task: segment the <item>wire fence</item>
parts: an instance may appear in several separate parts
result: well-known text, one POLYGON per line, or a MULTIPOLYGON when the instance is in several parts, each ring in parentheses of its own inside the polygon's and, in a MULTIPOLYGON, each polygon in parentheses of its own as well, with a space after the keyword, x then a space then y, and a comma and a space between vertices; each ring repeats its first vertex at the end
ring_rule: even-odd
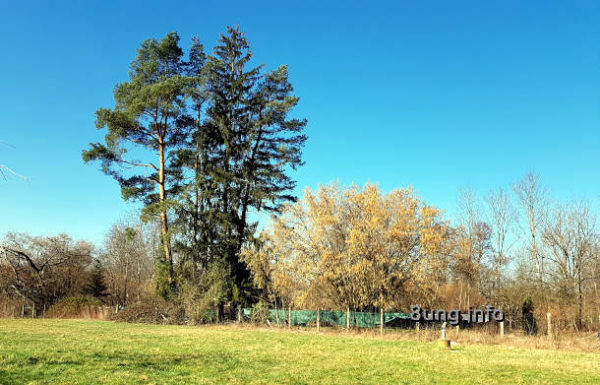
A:
MULTIPOLYGON (((300 326, 307 326, 316 324, 318 322, 322 326, 331 326, 371 328, 375 328, 380 327, 382 318, 380 313, 361 312, 353 311, 311 310, 271 309, 269 309, 268 317, 268 321, 279 325, 300 326)), ((383 318, 384 326, 388 327, 397 326, 406 326, 411 322, 409 313, 389 313, 383 313, 383 318)), ((252 318, 252 309, 248 308, 244 308, 242 313, 244 321, 252 318)))

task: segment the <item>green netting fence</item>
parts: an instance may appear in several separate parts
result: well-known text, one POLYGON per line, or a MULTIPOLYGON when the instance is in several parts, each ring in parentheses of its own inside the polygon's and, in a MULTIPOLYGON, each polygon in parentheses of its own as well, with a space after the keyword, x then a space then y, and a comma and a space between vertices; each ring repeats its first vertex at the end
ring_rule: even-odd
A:
MULTIPOLYGON (((349 311, 350 320, 349 327, 375 328, 380 326, 380 313, 361 312, 349 311)), ((320 321, 321 325, 339 326, 343 327, 347 325, 346 319, 349 313, 342 311, 320 310, 320 321)), ((317 323, 317 310, 291 310, 291 326, 305 326, 317 323)), ((401 325, 405 325, 410 318, 410 313, 392 313, 386 312, 384 315, 384 327, 391 327, 401 325)), ((269 321, 278 324, 288 324, 289 310, 285 309, 269 309, 269 321)), ((243 308, 243 315, 245 319, 250 319, 252 311, 250 308, 243 308)))

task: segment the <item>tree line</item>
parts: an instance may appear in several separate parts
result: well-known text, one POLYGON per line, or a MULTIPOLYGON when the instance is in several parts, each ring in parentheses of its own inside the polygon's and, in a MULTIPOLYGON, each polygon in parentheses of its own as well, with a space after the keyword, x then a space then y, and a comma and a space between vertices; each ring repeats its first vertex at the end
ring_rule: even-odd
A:
POLYGON ((291 116, 298 102, 288 78, 287 65, 268 72, 263 65, 254 65, 248 41, 238 27, 229 27, 209 55, 196 37, 185 53, 177 33, 143 42, 130 66, 129 80, 114 86, 114 107, 96 110, 96 127, 106 133, 103 142, 93 143, 81 153, 85 162, 99 162, 102 172, 118 181, 124 199, 142 202, 141 221, 131 220, 117 223, 109 230, 103 246, 95 251, 89 242, 76 242, 67 235, 44 237, 7 233, 0 249, 0 297, 21 298, 45 308, 68 296, 90 295, 112 305, 128 306, 161 300, 184 318, 199 318, 203 309, 254 305, 363 311, 390 310, 406 311, 410 305, 460 309, 491 304, 506 311, 509 319, 524 321, 534 330, 530 316, 552 311, 565 328, 582 329, 600 323, 600 254, 595 212, 587 202, 555 202, 535 174, 529 173, 508 188, 490 191, 482 199, 469 189, 461 192, 453 221, 440 209, 428 204, 410 188, 384 192, 375 184, 344 186, 335 182, 306 192, 299 202, 292 193, 296 184, 289 172, 301 166, 306 120, 291 116), (262 231, 258 231, 257 213, 272 213, 272 219, 262 231))
MULTIPOLYGON (((491 304, 506 311, 509 326, 513 321, 531 334, 537 329, 536 320, 544 319, 546 311, 551 311, 557 327, 579 331, 597 327, 600 313, 600 268, 599 237, 594 209, 584 201, 563 202, 552 199, 535 174, 528 174, 508 189, 495 189, 481 198, 471 190, 461 191, 453 221, 439 209, 428 204, 410 188, 384 192, 377 185, 347 186, 336 183, 305 190, 303 199, 283 206, 262 231, 256 231, 242 244, 238 258, 249 274, 248 301, 239 305, 278 308, 350 310, 357 311, 405 311, 415 303, 427 308, 464 309, 491 304)), ((163 250, 160 222, 129 219, 115 224, 107 233, 103 246, 96 250, 88 242, 76 242, 66 235, 40 237, 10 233, 5 236, 0 253, 0 298, 26 298, 41 310, 65 297, 83 295, 96 297, 106 304, 124 306, 155 302, 160 296, 163 250)), ((165 300, 182 319, 203 321, 203 310, 219 308, 226 303, 233 303, 234 281, 225 259, 216 259, 205 268, 196 265, 176 248, 174 269, 178 291, 165 300)))
POLYGON ((445 219, 440 210, 427 204, 410 189, 397 189, 384 193, 377 185, 341 186, 338 182, 322 186, 316 190, 306 189, 302 200, 285 206, 281 213, 260 235, 257 242, 247 245, 242 252, 263 301, 278 307, 374 311, 407 310, 413 303, 432 309, 465 309, 491 304, 507 312, 509 324, 516 320, 529 334, 537 329, 536 319, 545 319, 546 312, 551 312, 559 328, 577 330, 596 328, 600 325, 600 240, 594 211, 586 201, 563 202, 552 200, 537 175, 530 173, 511 186, 512 192, 500 188, 489 192, 481 200, 473 190, 461 191, 454 220, 445 219))

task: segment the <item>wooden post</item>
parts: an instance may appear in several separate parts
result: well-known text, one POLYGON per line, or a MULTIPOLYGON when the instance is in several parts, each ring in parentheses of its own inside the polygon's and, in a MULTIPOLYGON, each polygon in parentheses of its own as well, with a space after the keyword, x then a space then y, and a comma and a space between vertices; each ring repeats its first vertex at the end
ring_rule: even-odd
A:
POLYGON ((446 340, 447 339, 446 336, 447 336, 446 331, 446 327, 447 323, 445 322, 443 322, 441 328, 441 335, 440 339, 442 340, 446 340))
POLYGON ((499 323, 499 333, 501 338, 505 337, 504 336, 504 322, 502 321, 500 322, 499 323))
POLYGON ((219 307, 217 304, 216 309, 216 323, 219 323, 219 307))
POLYGON ((291 306, 289 306, 288 309, 288 328, 291 328, 292 324, 292 313, 291 306))
POLYGON ((241 305, 238 305, 238 323, 241 323, 242 321, 242 309, 241 305))
POLYGON ((320 330, 320 309, 317 309, 317 332, 321 331, 320 330))
POLYGON ((383 308, 384 307, 380 308, 380 335, 383 335, 384 327, 384 313, 383 308))
POLYGON ((42 318, 45 318, 46 306, 46 305, 44 302, 42 314, 42 318))
POLYGON ((119 305, 117 303, 115 306, 115 313, 118 313, 119 309, 119 305))
POLYGON ((35 303, 33 303, 31 309, 31 318, 35 318, 35 312, 36 314, 35 307, 35 303))
POLYGON ((460 326, 458 324, 455 326, 456 334, 458 335, 460 331, 460 326))
POLYGON ((415 329, 418 333, 420 330, 420 322, 416 322, 415 327, 415 329))
MULTIPOLYGON (((350 309, 351 308, 347 307, 346 318, 346 328, 349 329, 350 329, 350 309)), ((599 318, 600 320, 600 315, 599 318)))
POLYGON ((547 312, 547 333, 548 337, 552 337, 552 330, 551 317, 551 313, 549 312, 547 312))
POLYGON ((25 316, 25 304, 23 304, 22 307, 22 318, 26 317, 25 316))

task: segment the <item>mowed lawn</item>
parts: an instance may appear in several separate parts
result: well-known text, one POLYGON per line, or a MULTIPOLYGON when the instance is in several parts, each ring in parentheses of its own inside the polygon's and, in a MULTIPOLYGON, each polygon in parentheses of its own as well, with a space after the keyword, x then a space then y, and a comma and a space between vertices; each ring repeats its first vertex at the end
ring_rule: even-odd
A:
POLYGON ((372 339, 359 336, 321 335, 314 333, 229 327, 225 326, 193 327, 128 324, 97 321, 54 320, 0 320, 0 384, 428 384, 600 384, 600 354, 517 349, 510 349, 505 346, 459 346, 455 351, 445 351, 434 343, 372 339))

